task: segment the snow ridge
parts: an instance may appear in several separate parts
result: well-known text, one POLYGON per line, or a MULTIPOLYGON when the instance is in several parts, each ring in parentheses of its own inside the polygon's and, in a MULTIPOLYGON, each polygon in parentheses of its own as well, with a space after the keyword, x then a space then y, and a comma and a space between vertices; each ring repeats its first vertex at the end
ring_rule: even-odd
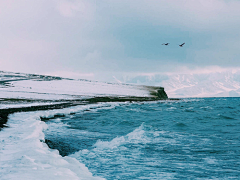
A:
POLYGON ((125 83, 133 83, 150 85, 159 86, 163 86, 169 98, 173 98, 196 97, 240 97, 240 70, 227 70, 220 72, 214 72, 192 73, 166 74, 143 75, 131 76, 124 77, 125 83))

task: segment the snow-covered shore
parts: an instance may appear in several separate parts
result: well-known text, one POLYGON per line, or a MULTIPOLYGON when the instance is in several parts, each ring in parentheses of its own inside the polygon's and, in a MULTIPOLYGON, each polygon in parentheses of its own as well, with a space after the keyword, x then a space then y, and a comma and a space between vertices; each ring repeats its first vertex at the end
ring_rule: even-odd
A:
POLYGON ((0 72, 0 175, 0 179, 84 179, 88 180, 93 179, 103 179, 100 177, 94 177, 85 165, 73 158, 60 156, 58 150, 52 150, 46 145, 43 131, 47 128, 47 124, 40 119, 44 117, 47 118, 60 114, 67 115, 87 109, 92 108, 111 108, 119 104, 137 100, 137 101, 167 99, 167 95, 162 87, 155 87, 139 85, 121 84, 117 84, 84 80, 77 80, 58 77, 28 74, 5 72, 0 72))
POLYGON ((157 91, 156 87, 152 87, 140 85, 121 84, 117 84, 101 82, 84 80, 77 80, 57 77, 37 75, 27 74, 23 74, 4 72, 0 72, 0 98, 30 99, 59 100, 73 99, 77 99, 100 96, 100 97, 109 96, 123 96, 146 97, 154 97, 152 92, 157 91))

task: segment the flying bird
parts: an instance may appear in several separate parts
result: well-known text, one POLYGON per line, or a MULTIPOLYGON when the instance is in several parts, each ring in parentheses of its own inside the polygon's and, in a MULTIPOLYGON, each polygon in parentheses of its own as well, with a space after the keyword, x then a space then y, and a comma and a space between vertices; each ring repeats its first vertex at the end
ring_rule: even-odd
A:
POLYGON ((163 43, 162 45, 168 46, 170 43, 163 43))
POLYGON ((186 43, 183 43, 178 46, 182 47, 184 47, 182 46, 186 43))

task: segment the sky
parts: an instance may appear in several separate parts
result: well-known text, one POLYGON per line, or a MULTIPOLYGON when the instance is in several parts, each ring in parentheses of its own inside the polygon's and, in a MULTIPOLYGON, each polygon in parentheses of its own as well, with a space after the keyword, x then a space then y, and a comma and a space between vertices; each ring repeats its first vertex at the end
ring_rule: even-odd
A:
POLYGON ((55 75, 100 80, 114 80, 116 76, 127 74, 169 73, 208 69, 240 68, 240 0, 130 0, 15 0, 0 0, 0 70, 5 71, 55 75), (161 44, 162 43, 170 43, 168 47, 161 44), (183 42, 187 43, 183 47, 179 47, 183 42))

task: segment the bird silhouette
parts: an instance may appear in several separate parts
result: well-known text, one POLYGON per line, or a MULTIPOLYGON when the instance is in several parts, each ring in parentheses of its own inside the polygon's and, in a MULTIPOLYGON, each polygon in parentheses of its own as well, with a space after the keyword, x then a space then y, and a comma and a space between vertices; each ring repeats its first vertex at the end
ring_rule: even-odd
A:
POLYGON ((168 46, 170 43, 163 43, 162 45, 168 46))
POLYGON ((182 46, 186 43, 183 43, 178 46, 182 47, 184 47, 182 46))

